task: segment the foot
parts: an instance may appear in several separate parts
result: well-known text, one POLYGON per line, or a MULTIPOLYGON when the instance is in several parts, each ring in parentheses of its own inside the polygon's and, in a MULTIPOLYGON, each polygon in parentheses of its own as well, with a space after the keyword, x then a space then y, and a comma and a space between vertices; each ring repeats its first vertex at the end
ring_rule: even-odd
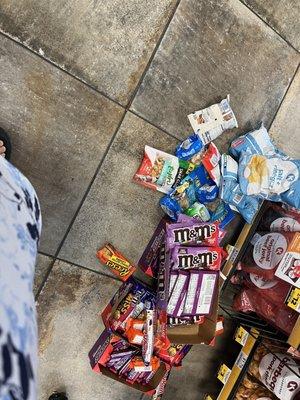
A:
POLYGON ((54 393, 50 396, 48 400, 68 400, 68 399, 65 393, 60 393, 56 392, 54 393))
POLYGON ((6 147, 4 145, 3 141, 0 140, 0 155, 3 157, 5 157, 6 147))

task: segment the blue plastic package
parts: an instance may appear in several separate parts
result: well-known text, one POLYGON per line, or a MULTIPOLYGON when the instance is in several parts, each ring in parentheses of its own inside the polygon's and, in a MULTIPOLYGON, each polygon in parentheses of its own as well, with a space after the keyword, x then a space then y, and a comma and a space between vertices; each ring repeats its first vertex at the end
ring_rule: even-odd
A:
POLYGON ((225 228, 235 217, 234 213, 231 209, 229 205, 222 201, 221 201, 216 209, 212 214, 210 220, 210 222, 219 222, 219 226, 221 229, 225 229, 225 228))
POLYGON ((185 160, 190 160, 194 155, 198 153, 202 150, 204 146, 201 140, 197 134, 193 133, 176 147, 175 154, 178 158, 185 160))
POLYGON ((212 185, 206 184, 205 185, 198 187, 196 187, 195 193, 197 200, 201 203, 208 203, 213 201, 217 198, 219 193, 219 189, 217 185, 215 184, 210 184, 212 185))
POLYGON ((205 201, 200 201, 198 197, 202 198, 212 196, 208 189, 202 192, 200 188, 206 185, 211 186, 216 186, 213 181, 209 176, 203 165, 198 165, 192 172, 182 179, 179 185, 170 193, 166 195, 161 198, 159 203, 166 214, 168 214, 173 220, 177 220, 179 214, 183 212, 194 204, 197 200, 203 203, 205 201), (198 194, 201 193, 201 196, 198 194))
POLYGON ((238 211, 248 223, 251 223, 255 215, 259 208, 260 204, 260 200, 255 196, 248 196, 243 193, 239 185, 238 178, 238 169, 239 165, 232 157, 224 153, 221 158, 221 167, 222 181, 221 185, 220 194, 221 199, 230 205, 235 207, 238 211))
POLYGON ((273 155, 280 152, 276 148, 272 142, 269 135, 267 130, 262 123, 259 128, 239 137, 232 142, 229 151, 232 156, 236 159, 240 159, 239 158, 242 152, 246 151, 252 154, 273 155))
POLYGON ((277 202, 278 201, 284 202, 291 206, 300 209, 300 160, 292 160, 278 154, 272 156, 268 156, 257 154, 254 155, 247 152, 243 152, 240 158, 238 173, 239 182, 241 190, 244 194, 251 196, 255 196, 277 202))
POLYGON ((259 209, 261 202, 262 201, 256 197, 258 196, 248 196, 242 193, 241 189, 239 185, 236 181, 232 180, 223 180, 222 182, 220 196, 222 200, 231 205, 235 206, 238 211, 243 217, 247 223, 252 223, 254 217, 259 209))

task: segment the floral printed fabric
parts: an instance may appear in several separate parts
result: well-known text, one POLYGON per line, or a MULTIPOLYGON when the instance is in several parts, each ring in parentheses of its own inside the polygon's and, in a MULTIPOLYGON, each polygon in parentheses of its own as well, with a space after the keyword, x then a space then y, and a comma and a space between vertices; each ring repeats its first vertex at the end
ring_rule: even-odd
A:
POLYGON ((35 192, 29 181, 14 167, 2 157, 0 157, 0 400, 36 400, 37 348, 37 333, 35 307, 34 299, 32 290, 37 250, 41 229, 41 219, 39 203, 35 192))

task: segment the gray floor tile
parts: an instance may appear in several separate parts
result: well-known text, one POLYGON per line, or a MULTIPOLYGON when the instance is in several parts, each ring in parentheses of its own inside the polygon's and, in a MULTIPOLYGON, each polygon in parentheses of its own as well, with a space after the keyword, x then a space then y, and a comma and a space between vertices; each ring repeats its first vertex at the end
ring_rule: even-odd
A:
POLYGON ((178 369, 173 369, 169 378, 164 396, 164 400, 172 400, 176 399, 195 400, 203 399, 205 394, 217 395, 218 391, 216 375, 218 368, 222 362, 227 362, 226 360, 230 351, 229 344, 232 340, 234 329, 232 324, 229 320, 225 320, 225 331, 223 335, 217 338, 216 346, 212 347, 204 345, 194 345, 189 354, 184 358, 182 368, 178 369))
POLYGON ((119 285, 116 281, 63 262, 56 262, 48 280, 38 300, 38 309, 40 348, 39 367, 40 391, 39 400, 46 400, 53 390, 66 389, 70 400, 109 399, 113 400, 140 399, 141 393, 103 376, 93 372, 90 367, 88 357, 89 351, 103 329, 103 325, 99 313, 106 305, 116 291, 119 285))
MULTIPOLYGON (((234 0, 210 0, 206 1, 182 0, 136 96, 132 106, 135 111, 157 125, 184 139, 191 130, 187 117, 189 113, 207 106, 230 94, 231 102, 239 123, 239 133, 262 120, 268 125, 275 113, 295 71, 299 57, 296 51, 290 47, 241 2, 234 0)), ((235 133, 226 132, 217 142, 223 149, 235 133)))
POLYGON ((298 0, 241 0, 246 4, 256 13, 279 33, 296 48, 300 51, 300 26, 299 22, 300 18, 300 4, 298 0))
POLYGON ((42 283, 45 276, 50 266, 53 261, 53 258, 40 254, 38 254, 36 262, 35 276, 34 281, 34 294, 36 295, 39 288, 42 283))
POLYGON ((64 259, 78 263, 97 270, 108 271, 107 267, 100 266, 95 256, 96 250, 106 242, 111 242, 130 259, 134 262, 137 261, 163 213, 158 205, 160 194, 136 184, 131 180, 142 159, 145 144, 167 151, 173 152, 177 141, 128 112, 111 148, 108 153, 99 173, 68 236, 59 256, 64 259))
POLYGON ((82 198, 114 132, 123 114, 123 109, 92 90, 9 39, 1 36, 0 41, 0 126, 7 130, 12 139, 13 149, 12 161, 31 181, 37 190, 41 203, 43 222, 41 250, 52 255, 56 250, 82 198))
POLYGON ((117 100, 126 104, 136 86, 143 71, 176 3, 176 0, 152 0, 150 7, 147 1, 135 0, 126 1, 118 0, 109 1, 71 0, 62 1, 54 0, 10 0, 1 3, 0 20, 0 29, 19 40, 27 46, 93 86, 98 88, 117 100))
POLYGON ((300 137, 299 133, 300 119, 300 69, 296 75, 292 83, 271 127, 270 133, 276 144, 285 152, 290 156, 299 159, 300 157, 300 137))

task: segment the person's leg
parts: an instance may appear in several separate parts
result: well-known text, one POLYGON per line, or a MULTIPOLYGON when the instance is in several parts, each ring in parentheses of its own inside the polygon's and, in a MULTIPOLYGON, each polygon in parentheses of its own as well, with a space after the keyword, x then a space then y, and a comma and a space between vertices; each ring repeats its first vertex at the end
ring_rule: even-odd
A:
POLYGON ((35 192, 31 184, 21 173, 2 157, 0 157, 0 399, 13 399, 36 400, 37 352, 37 334, 34 298, 32 291, 36 257, 41 228, 41 219, 39 203, 35 192))

